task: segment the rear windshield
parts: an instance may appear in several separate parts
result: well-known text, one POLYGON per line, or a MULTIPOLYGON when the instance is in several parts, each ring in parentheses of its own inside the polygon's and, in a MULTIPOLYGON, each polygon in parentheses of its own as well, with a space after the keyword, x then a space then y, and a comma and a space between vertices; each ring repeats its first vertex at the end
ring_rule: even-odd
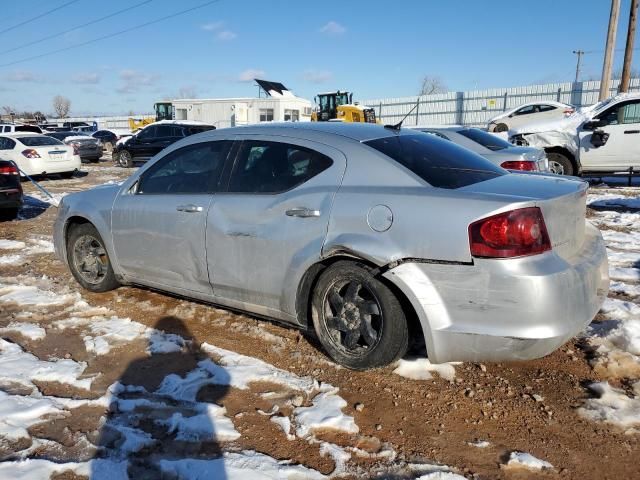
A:
POLYGON ((393 159, 413 172, 432 186, 440 188, 455 189, 487 180, 506 174, 505 170, 495 166, 484 158, 449 141, 443 140, 435 136, 419 134, 421 135, 401 135, 371 140, 364 143, 393 159))
POLYGON ((41 129, 39 127, 30 125, 18 125, 16 126, 15 127, 15 131, 18 132, 28 132, 41 133, 41 129))
POLYGON ((458 131, 458 133, 483 146, 493 151, 497 151, 514 146, 496 135, 474 128, 469 129, 463 129, 458 131))
POLYGON ((60 145, 64 145, 60 141, 54 138, 47 136, 35 136, 33 137, 19 137, 18 139, 23 145, 31 147, 41 146, 60 145))

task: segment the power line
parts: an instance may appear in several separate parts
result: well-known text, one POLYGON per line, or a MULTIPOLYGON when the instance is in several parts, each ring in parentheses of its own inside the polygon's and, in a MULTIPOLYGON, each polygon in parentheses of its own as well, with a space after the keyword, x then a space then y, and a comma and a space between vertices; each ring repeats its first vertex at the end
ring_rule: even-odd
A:
POLYGON ((0 35, 15 29, 33 21, 34 21, 52 13, 61 9, 67 6, 77 2, 79 0, 70 0, 70 1, 36 16, 17 24, 0 31, 0 35))
POLYGON ((217 3, 221 0, 211 0, 200 5, 193 7, 150 21, 109 34, 74 45, 40 54, 4 64, 0 64, 0 68, 14 65, 32 60, 41 58, 84 46, 103 40, 115 37, 159 22, 203 8, 214 3, 217 3))
POLYGON ((129 7, 120 10, 113 13, 96 19, 54 34, 49 35, 28 43, 23 44, 10 50, 0 52, 0 56, 17 51, 28 47, 66 34, 79 29, 95 24, 131 10, 148 3, 154 0, 145 0, 141 2, 129 7))

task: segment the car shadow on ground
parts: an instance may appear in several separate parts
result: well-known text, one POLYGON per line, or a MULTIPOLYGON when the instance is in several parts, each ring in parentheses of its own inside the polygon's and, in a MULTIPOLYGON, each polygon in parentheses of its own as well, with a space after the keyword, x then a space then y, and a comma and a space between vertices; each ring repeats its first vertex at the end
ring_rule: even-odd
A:
POLYGON ((46 210, 52 206, 52 205, 37 198, 28 195, 24 195, 24 203, 20 210, 19 209, 17 220, 28 220, 33 219, 43 214, 46 210))
MULTIPOLYGON (((114 392, 106 419, 102 425, 96 445, 98 449, 95 458, 127 462, 128 477, 141 480, 166 478, 160 467, 161 461, 176 462, 193 459, 207 460, 206 478, 225 480, 226 476, 221 447, 217 440, 215 426, 207 406, 213 404, 218 405, 228 392, 229 377, 224 369, 217 369, 214 379, 208 383, 198 378, 191 382, 182 382, 189 372, 197 368, 199 362, 207 358, 200 350, 200 344, 180 318, 165 315, 156 322, 155 329, 168 334, 178 335, 187 341, 181 351, 166 353, 153 353, 130 363, 119 379, 119 386, 114 392), (159 393, 158 389, 168 377, 171 382, 171 393, 159 393)), ((91 478, 105 478, 105 462, 93 461, 91 478)), ((153 343, 151 339, 148 344, 151 350, 153 343)))

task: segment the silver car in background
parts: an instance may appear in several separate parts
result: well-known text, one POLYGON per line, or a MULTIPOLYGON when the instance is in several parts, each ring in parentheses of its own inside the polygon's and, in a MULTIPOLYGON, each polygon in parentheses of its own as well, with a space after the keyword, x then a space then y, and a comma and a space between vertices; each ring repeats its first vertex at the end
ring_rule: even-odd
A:
POLYGON ((55 250, 82 286, 97 293, 126 284, 142 285, 275 319, 303 328, 312 328, 333 360, 354 370, 386 365, 404 354, 411 340, 422 336, 432 362, 529 359, 547 355, 584 328, 598 311, 608 291, 606 250, 600 232, 585 221, 587 183, 568 178, 511 173, 452 142, 410 130, 362 124, 300 122, 221 129, 187 137, 159 153, 121 185, 108 185, 66 196, 60 205, 54 233, 55 250))
POLYGON ((515 170, 545 172, 549 171, 548 159, 543 149, 528 147, 516 146, 494 134, 475 128, 458 126, 442 127, 418 127, 410 127, 419 131, 436 135, 444 139, 449 140, 478 154, 489 160, 496 165, 509 170, 515 170))

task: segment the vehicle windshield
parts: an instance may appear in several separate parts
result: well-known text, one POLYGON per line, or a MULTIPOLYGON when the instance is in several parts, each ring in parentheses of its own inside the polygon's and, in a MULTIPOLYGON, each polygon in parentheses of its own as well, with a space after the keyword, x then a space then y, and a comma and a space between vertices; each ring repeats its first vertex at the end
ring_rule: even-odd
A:
POLYGON ((507 173, 506 171, 494 165, 483 157, 453 143, 431 135, 403 135, 382 138, 368 141, 364 143, 396 161, 420 177, 433 187, 449 189, 454 189, 492 179, 507 173))
POLYGON ((64 145, 60 141, 54 138, 47 136, 35 136, 31 137, 19 137, 18 139, 23 145, 31 147, 43 146, 64 145))
POLYGON ((458 131, 459 134, 479 144, 492 151, 497 151, 512 147, 513 145, 497 135, 486 132, 479 129, 471 128, 467 129, 463 129, 458 131))

